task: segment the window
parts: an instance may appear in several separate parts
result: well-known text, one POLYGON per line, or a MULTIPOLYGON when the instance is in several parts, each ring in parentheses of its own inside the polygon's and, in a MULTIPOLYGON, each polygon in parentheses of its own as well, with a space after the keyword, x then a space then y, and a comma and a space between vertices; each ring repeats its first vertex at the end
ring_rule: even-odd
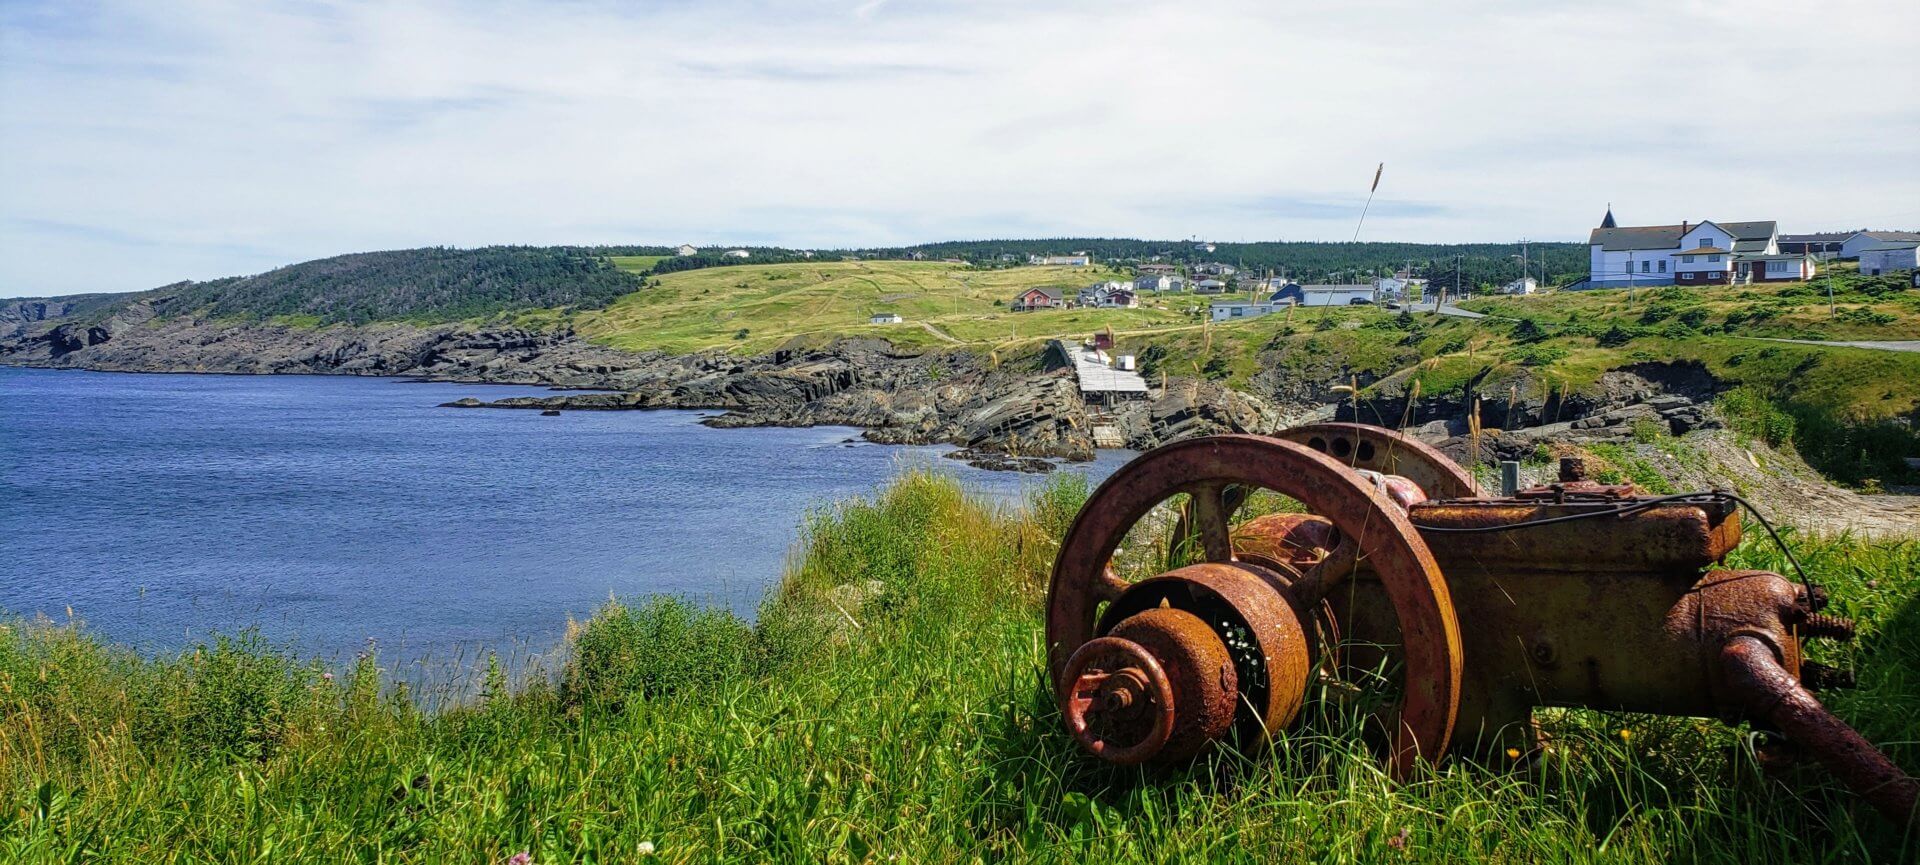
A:
POLYGON ((1700 245, 1704 247, 1711 247, 1717 245, 1717 238, 1707 235, 1703 235, 1700 239, 1700 245))
POLYGON ((1787 267, 1787 262, 1781 261, 1769 261, 1767 264, 1767 272, 1770 274, 1784 274, 1788 272, 1787 267))
POLYGON ((1668 265, 1666 260, 1664 258, 1658 262, 1658 272, 1665 274, 1668 270, 1668 265))
POLYGON ((1644 260, 1640 262, 1640 273, 1650 273, 1651 262, 1644 260))
POLYGON ((1721 261, 1721 256, 1717 254, 1709 254, 1707 257, 1709 263, 1717 263, 1721 261))
POLYGON ((1683 263, 1691 264, 1695 262, 1696 256, 1691 255, 1687 255, 1682 257, 1683 263))

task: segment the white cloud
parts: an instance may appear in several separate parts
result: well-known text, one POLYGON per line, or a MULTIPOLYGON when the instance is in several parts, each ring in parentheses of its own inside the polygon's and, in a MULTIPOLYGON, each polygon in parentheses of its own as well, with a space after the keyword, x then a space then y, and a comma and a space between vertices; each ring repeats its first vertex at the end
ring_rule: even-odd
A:
POLYGON ((1892 0, 1820 6, 1827 30, 1811 31, 1808 6, 1779 3, 1349 3, 1345 4, 707 3, 634 6, 593 3, 106 3, 7 5, 0 21, 0 295, 125 289, 254 270, 338 252, 428 244, 760 242, 812 246, 887 244, 970 237, 1085 234, 1244 239, 1346 238, 1376 161, 1388 170, 1363 238, 1450 241, 1581 237, 1609 200, 1625 221, 1779 218, 1789 230, 1920 224, 1920 62, 1903 40, 1920 28, 1920 8, 1892 0))

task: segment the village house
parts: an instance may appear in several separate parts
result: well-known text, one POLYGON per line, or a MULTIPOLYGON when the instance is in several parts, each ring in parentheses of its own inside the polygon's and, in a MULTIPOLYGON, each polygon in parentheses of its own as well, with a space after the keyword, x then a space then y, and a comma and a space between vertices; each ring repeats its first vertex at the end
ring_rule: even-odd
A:
POLYGON ((1194 291, 1198 294, 1221 294, 1226 292, 1227 286, 1224 281, 1208 278, 1198 280, 1193 283, 1194 291))
POLYGON ((1171 276, 1177 274, 1177 268, 1174 264, 1162 263, 1142 263, 1136 267, 1137 274, 1146 275, 1160 275, 1171 276))
POLYGON ((1874 246, 1859 249, 1859 273, 1866 275, 1880 275, 1902 270, 1914 270, 1920 267, 1920 239, 1887 241, 1874 246))
POLYGON ((1205 262, 1193 266, 1191 272, 1195 275, 1202 275, 1220 277, 1230 277, 1236 273, 1237 269, 1227 264, 1216 262, 1205 262))
POLYGON ((744 249, 733 249, 723 253, 727 257, 745 259, 750 257, 750 253, 744 249))
POLYGON ((1131 288, 1118 288, 1107 292, 1098 306, 1108 308, 1135 308, 1139 305, 1136 293, 1131 288))
POLYGON ((1104 306, 1107 298, 1113 291, 1130 290, 1132 284, 1120 281, 1105 281, 1087 286, 1079 290, 1077 294, 1077 302, 1079 306, 1086 307, 1104 306))
POLYGON ((1414 278, 1401 275, 1388 277, 1380 277, 1373 282, 1376 292, 1377 298, 1381 300, 1404 299, 1412 288, 1424 286, 1428 280, 1421 278, 1414 278))
POLYGON ((1277 306, 1287 303, 1310 307, 1362 305, 1375 303, 1378 298, 1375 287, 1369 284, 1316 284, 1310 285, 1290 284, 1276 291, 1268 300, 1277 306))
POLYGON ((1795 234, 1781 234, 1776 242, 1781 254, 1799 253, 1821 257, 1831 257, 1840 255, 1844 242, 1856 232, 1831 232, 1827 233, 1795 234))
POLYGON ((1068 305, 1063 289, 1056 287, 1036 287, 1024 291, 1013 300, 1011 306, 1012 311, 1018 312, 1049 308, 1063 308, 1068 305))
POLYGON ((870 316, 869 324, 898 324, 904 321, 903 317, 897 313, 877 313, 870 316))
POLYGON ((1501 289, 1503 293, 1510 295, 1532 295, 1538 290, 1538 279, 1528 276, 1507 283, 1501 289))
POLYGON ((1900 231, 1858 231, 1850 234, 1842 244, 1838 258, 1860 258, 1863 251, 1889 243, 1898 243, 1912 241, 1920 241, 1920 233, 1900 231))
POLYGON ((1210 304, 1210 317, 1212 322, 1221 322, 1238 319, 1263 316, 1286 308, 1292 305, 1291 301, 1275 302, 1270 298, 1266 300, 1248 301, 1216 301, 1210 304))
POLYGON ((1133 283, 1135 290, 1140 291, 1151 291, 1162 292, 1171 290, 1175 278, 1167 275, 1144 275, 1137 276, 1133 283))
POLYGON ((1681 223, 1677 225, 1618 227, 1609 208, 1601 225, 1590 234, 1590 274, 1582 287, 1601 288, 1658 285, 1724 285, 1740 282, 1805 280, 1815 272, 1811 257, 1803 253, 1782 253, 1778 244, 1777 223, 1770 221, 1681 223))
POLYGON ((697 248, 691 245, 682 244, 676 248, 676 256, 683 257, 692 256, 698 253, 697 248))
POLYGON ((1076 253, 1071 255, 1030 255, 1028 259, 1029 265, 1044 266, 1089 266, 1092 262, 1091 256, 1084 253, 1076 253))

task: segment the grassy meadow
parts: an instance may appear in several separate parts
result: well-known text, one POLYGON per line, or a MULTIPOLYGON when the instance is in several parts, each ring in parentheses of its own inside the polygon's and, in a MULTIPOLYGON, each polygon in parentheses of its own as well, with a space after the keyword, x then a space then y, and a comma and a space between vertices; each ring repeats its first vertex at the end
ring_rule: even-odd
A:
POLYGON ((1060 336, 1084 337, 1097 329, 1138 330, 1200 324, 1186 307, 1204 307, 1206 299, 1190 294, 1147 297, 1139 309, 1009 311, 1009 302, 1026 288, 1056 286, 1071 295, 1088 284, 1132 275, 1102 267, 1027 267, 982 270, 943 262, 867 261, 825 261, 789 264, 749 265, 683 271, 655 277, 657 286, 627 295, 606 309, 580 315, 581 333, 622 349, 682 352, 716 349, 744 352, 763 352, 797 339, 823 342, 838 336, 880 337, 901 345, 933 348, 964 345, 978 349, 1033 343, 1060 336), (907 319, 900 325, 870 325, 870 315, 895 312, 907 319))
MULTIPOLYGON (((1261 754, 1217 753, 1175 770, 1112 769, 1082 756, 1063 733, 1044 684, 1041 615, 1045 577, 1058 539, 1087 492, 1070 480, 1054 481, 1017 509, 988 503, 943 476, 910 470, 873 499, 842 502, 813 515, 785 578, 753 622, 667 598, 611 604, 573 629, 565 666, 512 679, 496 668, 475 671, 476 686, 458 705, 433 711, 383 678, 377 658, 330 672, 243 634, 160 659, 136 657, 71 624, 11 620, 0 626, 0 859, 9 862, 504 862, 524 852, 532 863, 668 861, 923 862, 1421 862, 1794 863, 1902 861, 1920 848, 1814 768, 1759 773, 1740 731, 1707 721, 1563 711, 1542 714, 1555 745, 1538 761, 1487 766, 1459 759, 1397 787, 1336 717, 1298 728, 1261 754)), ((1860 689, 1833 696, 1834 708, 1913 772, 1920 768, 1920 543, 1794 537, 1800 556, 1862 627, 1855 643, 1819 647, 1821 659, 1860 671, 1860 689)), ((1731 564, 1782 569, 1780 556, 1750 538, 1731 564)))

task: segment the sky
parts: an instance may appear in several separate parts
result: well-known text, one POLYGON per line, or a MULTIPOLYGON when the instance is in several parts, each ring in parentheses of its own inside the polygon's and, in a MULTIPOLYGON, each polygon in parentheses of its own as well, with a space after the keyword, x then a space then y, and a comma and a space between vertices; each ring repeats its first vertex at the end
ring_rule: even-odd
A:
POLYGON ((289 2, 0 0, 0 297, 135 290, 362 250, 495 244, 755 244, 824 249, 1002 237, 1127 236, 1181 239, 1419 241, 1583 240, 1610 203, 1623 225, 1776 218, 1784 231, 1920 227, 1920 6, 1910 0, 1821 2, 1219 2, 735 2, 289 2), (1377 164, 1386 168, 1364 225, 1356 225, 1377 164))

